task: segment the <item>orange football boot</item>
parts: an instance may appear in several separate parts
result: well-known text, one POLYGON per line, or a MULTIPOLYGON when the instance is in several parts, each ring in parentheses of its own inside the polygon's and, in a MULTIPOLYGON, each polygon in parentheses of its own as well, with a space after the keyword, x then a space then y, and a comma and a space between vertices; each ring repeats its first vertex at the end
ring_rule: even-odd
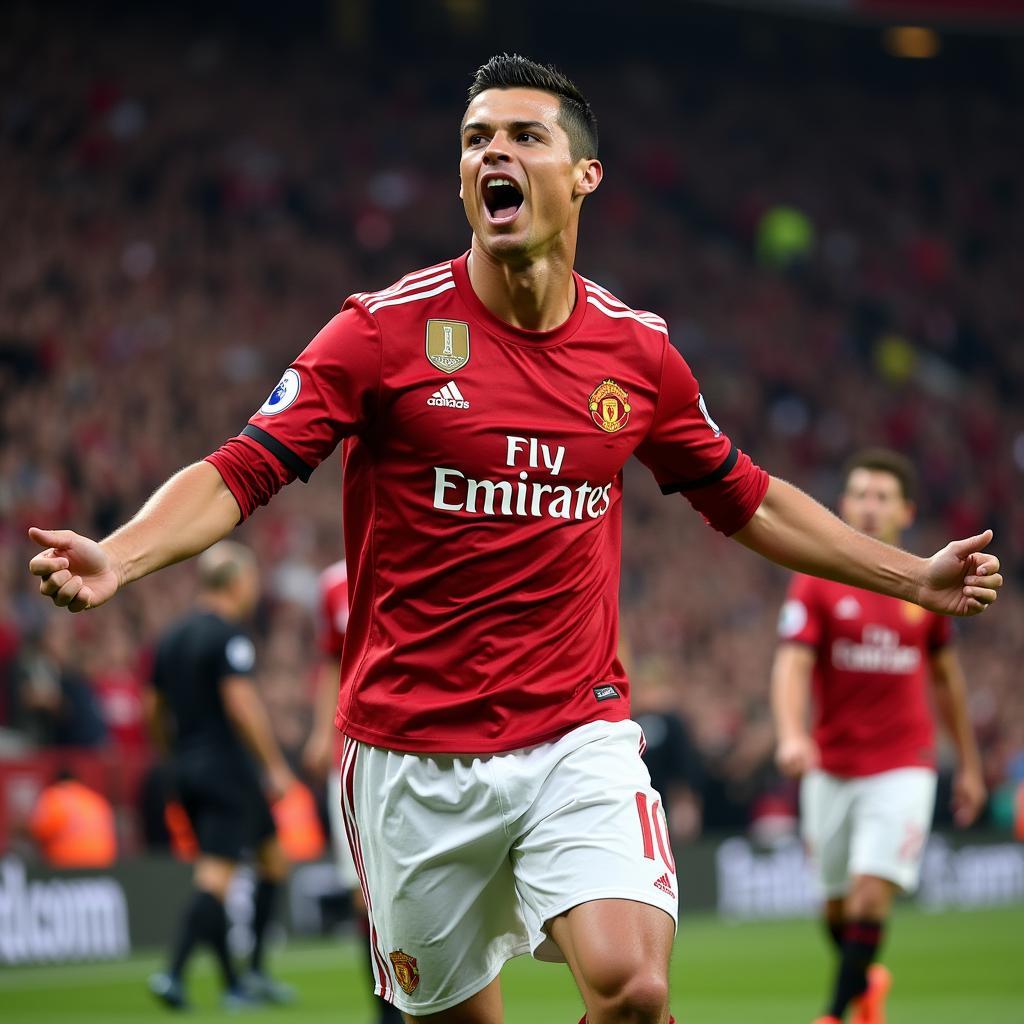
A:
POLYGON ((853 1003, 854 1012, 852 1024, 885 1024, 885 1002, 892 984, 892 974, 883 964, 877 963, 870 966, 868 970, 868 986, 864 993, 853 1003))
POLYGON ((833 1016, 828 1015, 817 1018, 812 1024, 842 1024, 841 1020, 833 1016))

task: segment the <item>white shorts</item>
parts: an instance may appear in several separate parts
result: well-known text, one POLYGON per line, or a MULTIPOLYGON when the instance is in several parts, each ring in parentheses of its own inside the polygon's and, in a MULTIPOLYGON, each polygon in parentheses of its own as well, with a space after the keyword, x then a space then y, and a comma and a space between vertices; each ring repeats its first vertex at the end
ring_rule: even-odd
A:
POLYGON ((846 894, 853 876, 867 875, 892 881, 907 893, 917 889, 924 848, 931 826, 935 799, 936 775, 932 769, 910 766, 863 777, 843 778, 817 770, 808 773, 802 781, 800 795, 803 838, 827 898, 832 899, 846 894))
POLYGON ((539 959, 563 963, 564 957, 545 931, 546 922, 581 903, 602 898, 628 899, 656 906, 677 920, 676 877, 664 814, 640 754, 643 733, 634 722, 591 722, 550 743, 495 755, 417 755, 381 749, 346 739, 341 772, 346 823, 369 910, 376 993, 410 1014, 436 1013, 457 1005, 485 987, 510 958, 531 951, 539 959))
POLYGON ((329 773, 327 781, 327 805, 333 853, 341 884, 347 890, 354 890, 359 882, 345 827, 341 798, 340 771, 329 773))

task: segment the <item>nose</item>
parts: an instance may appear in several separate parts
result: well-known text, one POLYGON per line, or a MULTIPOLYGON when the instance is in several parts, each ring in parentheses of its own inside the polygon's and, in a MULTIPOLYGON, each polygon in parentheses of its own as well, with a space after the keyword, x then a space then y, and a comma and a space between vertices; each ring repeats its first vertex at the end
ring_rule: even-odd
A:
POLYGON ((483 162, 486 164, 495 164, 504 161, 509 161, 510 157, 506 150, 506 139, 503 133, 496 133, 491 139, 483 155, 483 162))

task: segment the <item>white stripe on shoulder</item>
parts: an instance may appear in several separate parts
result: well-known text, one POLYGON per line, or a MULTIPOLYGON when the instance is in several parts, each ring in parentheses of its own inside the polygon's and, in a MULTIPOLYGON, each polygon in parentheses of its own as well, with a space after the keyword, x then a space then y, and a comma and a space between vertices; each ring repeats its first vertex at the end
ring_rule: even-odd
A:
POLYGON ((587 292, 601 300, 603 304, 614 309, 627 310, 634 313, 640 319, 662 326, 667 326, 666 321, 656 314, 646 311, 632 309, 601 286, 584 279, 587 292))
POLYGON ((633 311, 627 308, 617 309, 612 309, 603 304, 594 294, 589 294, 587 299, 587 303, 592 305, 607 316, 614 319, 628 318, 667 336, 669 332, 661 319, 645 319, 633 311))
POLYGON ((380 290, 357 293, 356 297, 362 301, 374 301, 379 298, 391 295, 411 283, 451 269, 452 261, 451 260, 407 274, 396 282, 384 289, 380 290))
POLYGON ((369 305, 385 299, 392 298, 428 287, 439 282, 452 279, 451 271, 447 270, 423 279, 405 284, 401 287, 381 293, 370 293, 362 300, 365 304, 369 305))
POLYGON ((367 306, 369 313, 374 314, 379 310, 386 307, 426 299, 455 288, 455 280, 449 279, 444 283, 425 291, 418 291, 384 300, 373 301, 367 306))

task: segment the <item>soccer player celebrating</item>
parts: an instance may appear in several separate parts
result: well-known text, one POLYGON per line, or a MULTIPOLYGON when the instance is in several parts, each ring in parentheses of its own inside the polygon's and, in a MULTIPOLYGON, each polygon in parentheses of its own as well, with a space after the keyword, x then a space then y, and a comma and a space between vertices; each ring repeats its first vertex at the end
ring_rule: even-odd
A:
MULTIPOLYGON (((772 672, 772 701, 778 736, 777 761, 783 773, 801 777, 802 832, 824 888, 826 925, 840 956, 828 1013, 817 1024, 836 1024, 853 1002, 856 1024, 884 1024, 884 1003, 892 980, 887 969, 874 961, 895 892, 916 889, 935 799, 934 736, 925 683, 930 670, 937 708, 956 749, 960 765, 954 787, 954 820, 965 827, 975 819, 987 797, 966 706, 964 675, 951 641, 950 620, 906 601, 840 583, 796 575, 779 619, 780 644, 772 672), (807 714, 812 682, 815 701, 813 736, 807 729, 807 714)), ((880 449, 861 452, 847 463, 840 509, 844 521, 863 533, 895 546, 914 518, 916 484, 913 466, 899 454, 880 449)))
POLYGON ((194 893, 184 910, 167 970, 153 975, 148 982, 152 993, 170 1008, 185 1009, 184 971, 197 943, 210 944, 222 970, 225 1008, 236 1010, 261 1002, 289 1002, 295 996, 290 987, 270 977, 264 969, 265 937, 288 866, 279 842, 260 772, 262 768, 270 794, 282 797, 295 780, 272 734, 269 718, 251 679, 256 650, 241 626, 257 604, 260 576, 252 552, 239 544, 222 540, 199 558, 200 595, 195 608, 169 629, 158 646, 153 669, 153 685, 145 700, 152 728, 161 747, 171 753, 170 766, 175 792, 189 818, 200 851, 194 867, 194 893), (224 904, 230 882, 244 851, 254 851, 258 878, 254 906, 254 944, 248 973, 239 980, 229 955, 224 904))
MULTIPOLYGON (((561 73, 516 56, 499 56, 478 69, 461 126, 461 195, 473 237, 467 254, 412 273, 385 290, 356 293, 297 358, 240 435, 162 486, 131 521, 99 544, 69 531, 30 530, 44 550, 30 562, 44 595, 75 612, 98 606, 134 579, 202 550, 344 442, 344 517, 351 603, 336 724, 343 733, 342 788, 347 827, 370 916, 377 991, 412 1019, 452 1024, 498 1024, 503 1017, 498 975, 507 959, 522 953, 569 964, 592 1024, 666 1024, 668 968, 677 910, 676 877, 661 804, 640 758, 641 733, 629 719, 629 684, 617 656, 622 466, 635 453, 668 494, 683 494, 714 528, 788 567, 916 601, 936 611, 969 616, 987 608, 1001 584, 997 559, 983 552, 991 533, 952 543, 927 560, 901 552, 849 528, 802 492, 758 468, 710 419, 693 375, 656 314, 635 310, 573 270, 581 207, 601 184, 596 121, 584 97, 561 73)), ((695 582, 716 567, 704 562, 688 572, 695 582)))

